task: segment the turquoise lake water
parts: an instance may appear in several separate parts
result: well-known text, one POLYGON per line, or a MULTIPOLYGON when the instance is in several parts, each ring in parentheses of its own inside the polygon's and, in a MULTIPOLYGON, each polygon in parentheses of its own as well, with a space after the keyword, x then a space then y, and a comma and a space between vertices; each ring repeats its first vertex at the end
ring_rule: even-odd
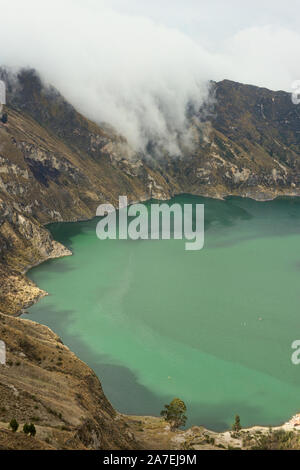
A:
POLYGON ((185 401, 188 409, 188 425, 203 425, 216 430, 223 430, 233 423, 235 414, 240 414, 242 426, 257 424, 270 425, 280 424, 300 410, 300 366, 291 364, 292 342, 300 337, 300 199, 286 198, 264 203, 235 197, 222 201, 181 195, 168 203, 205 203, 205 245, 202 251, 184 251, 184 240, 99 240, 95 233, 97 218, 89 222, 52 224, 49 228, 54 237, 72 250, 73 256, 47 262, 29 271, 29 277, 50 294, 31 308, 29 318, 50 326, 77 355, 95 370, 110 401, 121 412, 132 414, 159 414, 164 404, 177 396, 185 401))

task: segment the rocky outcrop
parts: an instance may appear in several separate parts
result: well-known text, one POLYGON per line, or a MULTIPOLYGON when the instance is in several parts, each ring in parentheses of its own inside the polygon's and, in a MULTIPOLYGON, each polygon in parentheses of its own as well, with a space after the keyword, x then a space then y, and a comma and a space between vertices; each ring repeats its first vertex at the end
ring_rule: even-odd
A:
POLYGON ((139 443, 143 448, 161 450, 169 449, 176 450, 189 450, 193 451, 206 450, 259 450, 268 449, 277 450, 300 449, 300 440, 299 435, 300 427, 299 418, 292 418, 289 422, 277 427, 271 427, 255 426, 251 428, 242 428, 238 431, 228 430, 221 432, 215 432, 207 429, 202 426, 194 426, 186 430, 171 430, 169 425, 162 418, 152 417, 131 416, 126 418, 130 430, 136 437, 139 443))
POLYGON ((49 232, 33 219, 20 212, 20 208, 14 209, 15 206, 9 204, 0 199, 0 305, 0 309, 6 313, 15 314, 21 313, 23 309, 28 307, 39 298, 46 294, 25 277, 24 273, 28 268, 48 259, 71 255, 70 251, 59 243, 53 240, 49 232))

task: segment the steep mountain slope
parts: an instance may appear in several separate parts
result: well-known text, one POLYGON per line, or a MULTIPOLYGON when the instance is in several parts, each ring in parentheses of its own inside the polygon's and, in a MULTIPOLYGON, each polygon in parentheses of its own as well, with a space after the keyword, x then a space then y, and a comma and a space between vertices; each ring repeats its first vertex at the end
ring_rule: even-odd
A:
MULTIPOLYGON (((0 314, 1 338, 6 343, 7 359, 7 366, 0 365, 0 399, 1 403, 0 422, 8 423, 14 417, 22 427, 25 422, 34 422, 37 429, 37 439, 56 449, 95 449, 99 448, 108 449, 138 448, 138 445, 129 431, 123 417, 115 412, 103 393, 100 383, 93 371, 73 354, 49 328, 35 323, 28 320, 18 319, 0 314)), ((2 440, 10 436, 0 434, 0 449, 2 440)), ((30 448, 25 441, 24 446, 30 448)), ((11 441, 16 436, 11 435, 11 441)))
POLYGON ((190 193, 215 197, 223 197, 230 194, 266 199, 282 194, 299 195, 300 139, 300 109, 292 103, 289 93, 272 91, 227 81, 211 85, 214 102, 200 110, 197 116, 191 116, 191 126, 195 147, 183 156, 174 157, 165 153, 160 159, 135 153, 128 145, 125 139, 107 126, 100 127, 82 116, 54 89, 44 87, 35 71, 25 70, 13 79, 1 73, 8 83, 9 122, 0 126, 0 301, 0 310, 9 313, 15 313, 42 293, 31 286, 20 275, 27 267, 52 256, 58 256, 64 253, 63 248, 52 241, 41 225, 52 221, 73 220, 93 217, 99 204, 105 202, 117 203, 119 195, 127 195, 131 201, 153 198, 163 199, 179 193, 190 193), (12 286, 18 277, 18 293, 11 298, 12 286), (20 298, 19 292, 24 291, 24 300, 20 298), (6 283, 1 282, 5 276, 6 283))
MULTIPOLYGON (((106 125, 97 125, 79 114, 55 89, 44 87, 35 71, 25 70, 17 78, 8 76, 4 70, 0 74, 8 83, 8 124, 0 123, 0 313, 17 315, 44 293, 25 277, 26 269, 49 258, 71 254, 67 249, 53 240, 44 225, 56 221, 72 221, 94 217, 98 205, 104 202, 117 203, 119 195, 127 195, 130 201, 143 200, 151 198, 165 199, 179 193, 190 193, 215 197, 224 197, 231 194, 265 199, 283 195, 300 195, 300 107, 293 104, 288 93, 271 91, 228 81, 212 84, 210 103, 190 118, 194 147, 183 155, 175 157, 162 151, 161 159, 153 156, 149 145, 149 155, 137 154, 117 132, 106 125)), ((8 344, 8 358, 11 364, 0 368, 0 397, 3 404, 0 420, 6 423, 15 415, 20 422, 36 417, 41 446, 76 448, 135 448, 140 446, 126 428, 140 426, 128 422, 115 413, 103 393, 100 384, 91 371, 68 350, 50 330, 34 323, 0 314, 1 336, 8 344)), ((4 440, 9 438, 6 432, 0 432, 4 440)), ((25 438, 17 436, 20 446, 25 438)))
MULTIPOLYGON (((291 188, 298 190, 300 171, 300 107, 292 104, 291 95, 285 92, 273 92, 266 89, 244 85, 228 81, 224 81, 216 86, 216 98, 217 102, 216 113, 213 123, 214 128, 225 136, 224 144, 236 146, 236 151, 239 170, 244 172, 244 179, 240 178, 240 182, 249 189, 261 186, 267 191, 280 192, 285 191, 289 193, 291 188)), ((225 156, 235 164, 234 157, 225 151, 225 156)), ((232 182, 238 187, 238 177, 232 182)))
POLYGON ((40 291, 27 282, 21 274, 26 268, 50 257, 60 256, 69 253, 63 247, 51 240, 49 234, 41 225, 51 221, 74 220, 94 217, 97 206, 102 202, 107 201, 117 203, 119 194, 129 194, 132 200, 149 198, 151 194, 150 186, 155 179, 153 194, 157 197, 168 197, 170 193, 164 180, 158 172, 139 162, 130 162, 124 159, 119 161, 122 147, 127 151, 125 140, 114 134, 108 133, 87 120, 79 114, 58 95, 51 90, 46 98, 36 85, 33 98, 26 88, 17 91, 10 101, 19 108, 9 107, 9 120, 7 124, 0 124, 0 302, 0 311, 7 313, 15 313, 41 295, 40 291), (31 107, 40 110, 39 123, 29 115, 31 107), (34 99, 39 101, 36 106, 32 105, 34 99), (19 103, 20 95, 23 99, 23 104, 19 103), (62 121, 58 126, 58 114, 62 121))

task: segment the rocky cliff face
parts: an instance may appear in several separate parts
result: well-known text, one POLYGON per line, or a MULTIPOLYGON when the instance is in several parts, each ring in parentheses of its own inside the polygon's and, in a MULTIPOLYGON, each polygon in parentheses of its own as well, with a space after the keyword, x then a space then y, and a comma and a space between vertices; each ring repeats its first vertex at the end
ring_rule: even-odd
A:
MULTIPOLYGON (((45 293, 27 279, 25 273, 29 267, 52 257, 70 255, 69 251, 53 240, 44 225, 49 222, 81 220, 93 217, 98 205, 104 202, 117 203, 119 195, 127 195, 130 201, 145 200, 151 198, 166 199, 178 193, 189 193, 214 197, 224 197, 231 194, 263 199, 273 198, 279 195, 300 195, 300 108, 292 104, 289 94, 225 81, 212 85, 213 104, 205 107, 190 119, 194 148, 178 158, 164 152, 161 158, 154 157, 149 146, 149 155, 140 155, 130 148, 124 138, 107 126, 99 126, 80 115, 55 89, 44 87, 34 71, 26 70, 13 79, 0 70, 0 74, 8 83, 8 124, 0 123, 0 313, 16 315, 45 293)), ((129 448, 137 445, 112 410, 92 372, 68 351, 49 330, 28 321, 0 316, 0 324, 9 348, 9 359, 13 364, 0 370, 1 399, 5 402, 3 421, 16 415, 20 421, 36 416, 45 427, 40 431, 45 439, 46 428, 56 429, 48 440, 51 447, 109 447, 129 448), (56 364, 61 360, 64 365, 63 370, 57 370, 56 364), (7 398, 12 395, 14 399, 10 405, 7 398), (58 432, 59 426, 67 429, 58 432)))
POLYGON ((132 200, 146 199, 150 197, 150 186, 153 185, 153 194, 159 197, 169 197, 170 193, 166 183, 158 171, 151 168, 139 161, 129 161, 122 156, 130 151, 123 138, 110 131, 106 131, 87 120, 79 114, 54 91, 41 88, 39 80, 33 72, 24 72, 13 92, 9 87, 9 122, 0 126, 0 311, 14 314, 42 294, 38 289, 27 282, 22 274, 26 268, 51 257, 69 254, 67 250, 51 239, 47 230, 42 227, 45 223, 64 220, 71 221, 93 217, 99 204, 105 201, 117 203, 119 194, 129 194, 132 200))
POLYGON ((22 277, 22 272, 28 267, 52 256, 67 254, 61 246, 51 240, 43 224, 56 221, 69 221, 93 217, 99 204, 105 202, 117 203, 119 195, 127 195, 131 201, 153 198, 165 199, 179 193, 190 193, 215 197, 223 197, 230 194, 266 199, 282 195, 298 195, 300 170, 300 110, 292 102, 289 94, 225 81, 212 85, 212 104, 201 109, 196 116, 191 116, 191 129, 193 137, 193 150, 178 158, 164 153, 160 158, 138 154, 129 147, 125 139, 107 126, 99 126, 84 118, 54 89, 44 87, 34 71, 26 70, 13 79, 1 72, 8 84, 8 100, 9 122, 0 126, 0 272, 8 281, 1 285, 0 310, 6 313, 17 313, 23 305, 18 292, 25 294, 24 305, 28 304, 42 294, 22 277), (18 286, 16 295, 9 295, 17 278, 18 286))

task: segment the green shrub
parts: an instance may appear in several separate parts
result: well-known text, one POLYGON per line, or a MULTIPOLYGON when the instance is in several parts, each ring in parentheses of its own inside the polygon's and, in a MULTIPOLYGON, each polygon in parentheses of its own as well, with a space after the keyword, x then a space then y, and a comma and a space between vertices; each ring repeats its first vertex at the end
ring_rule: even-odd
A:
POLYGON ((10 421, 9 426, 13 432, 17 432, 17 431, 19 427, 19 425, 15 418, 14 418, 10 421))
POLYGON ((179 428, 185 425, 187 417, 185 415, 186 410, 186 406, 184 402, 180 399, 175 397, 169 405, 165 405, 164 410, 161 411, 161 415, 166 421, 170 423, 171 429, 174 430, 179 428))
POLYGON ((300 440, 298 435, 292 431, 277 430, 265 435, 260 435, 256 437, 256 442, 251 448, 254 450, 287 450, 291 449, 298 450, 300 449, 300 440))
POLYGON ((35 424, 29 423, 31 424, 25 423, 23 427, 23 432, 27 435, 29 435, 33 437, 36 435, 36 429, 34 425, 35 424))
POLYGON ((241 426, 240 419, 239 415, 236 415, 235 417, 235 421, 232 427, 233 431, 239 432, 241 430, 241 426))

